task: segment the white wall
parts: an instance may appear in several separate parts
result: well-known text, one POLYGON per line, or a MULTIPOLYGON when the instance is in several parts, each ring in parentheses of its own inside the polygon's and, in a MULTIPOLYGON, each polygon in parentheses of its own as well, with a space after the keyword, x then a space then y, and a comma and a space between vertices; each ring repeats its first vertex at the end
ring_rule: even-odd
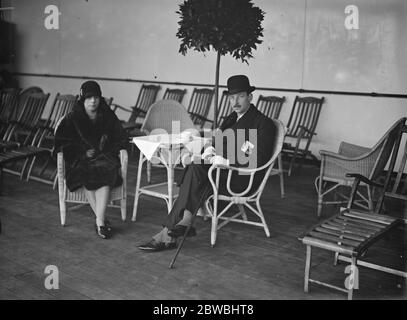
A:
MULTIPOLYGON (((221 58, 220 84, 225 84, 228 76, 240 73, 247 74, 255 86, 299 89, 336 90, 407 94, 407 5, 405 0, 355 0, 351 3, 359 7, 359 30, 346 30, 344 26, 346 0, 253 0, 265 13, 263 42, 247 65, 228 56, 221 58)), ((177 0, 88 0, 55 1, 61 12, 59 30, 47 30, 44 26, 44 8, 51 2, 43 0, 14 0, 13 20, 17 23, 17 42, 19 47, 16 71, 25 72, 143 79, 148 80, 179 82, 214 83, 216 57, 214 52, 204 54, 190 51, 184 56, 178 53, 180 41, 176 37, 178 16, 175 12, 181 2, 177 0)), ((340 141, 344 140, 368 146, 372 146, 396 119, 407 114, 407 99, 397 99, 334 95, 325 95, 326 100, 317 129, 318 134, 311 148, 316 155, 319 149, 337 150, 340 141)), ((38 85, 48 92, 77 93, 82 80, 30 77, 20 77, 20 86, 38 85)), ((105 96, 113 96, 115 102, 127 106, 134 104, 141 84, 109 81, 100 81, 105 96)), ((255 91, 254 102, 259 95, 283 95, 288 98, 280 119, 286 122, 296 93, 255 91)), ((190 100, 187 94, 184 105, 190 100)), ((163 87, 158 98, 165 92, 163 87)), ((187 87, 189 94, 193 87, 187 87)), ((126 114, 118 114, 125 119, 126 114)))

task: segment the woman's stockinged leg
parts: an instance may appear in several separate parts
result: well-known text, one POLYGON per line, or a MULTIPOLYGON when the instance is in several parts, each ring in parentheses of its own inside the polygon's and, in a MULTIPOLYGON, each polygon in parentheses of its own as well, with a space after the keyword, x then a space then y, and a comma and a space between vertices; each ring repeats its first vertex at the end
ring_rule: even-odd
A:
POLYGON ((84 188, 87 199, 95 215, 96 215, 96 198, 95 191, 93 190, 88 190, 85 188, 84 188))
POLYGON ((109 197, 110 190, 110 186, 103 186, 95 191, 96 205, 96 222, 98 226, 104 226, 105 224, 105 213, 109 197))

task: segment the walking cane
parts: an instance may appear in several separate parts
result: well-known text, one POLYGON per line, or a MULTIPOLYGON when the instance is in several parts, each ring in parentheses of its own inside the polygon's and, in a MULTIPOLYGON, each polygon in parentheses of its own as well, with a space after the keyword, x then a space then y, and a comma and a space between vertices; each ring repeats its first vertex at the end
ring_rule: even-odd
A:
MULTIPOLYGON (((193 214, 190 225, 187 228, 182 238, 181 242, 178 247, 173 259, 172 260, 169 266, 169 269, 173 269, 174 267, 175 262, 179 253, 181 250, 187 235, 190 229, 193 224, 199 210, 199 207, 198 207, 193 214)), ((203 203, 205 197, 206 197, 208 190, 208 188, 212 188, 209 182, 205 189, 203 193, 202 191, 201 197, 199 203, 203 203)))

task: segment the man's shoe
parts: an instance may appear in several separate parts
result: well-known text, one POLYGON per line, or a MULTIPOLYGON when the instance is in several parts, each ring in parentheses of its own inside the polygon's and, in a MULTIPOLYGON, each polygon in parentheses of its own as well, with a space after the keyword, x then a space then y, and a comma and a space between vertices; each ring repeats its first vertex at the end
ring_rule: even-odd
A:
POLYGON ((139 249, 145 251, 152 252, 156 252, 165 250, 169 250, 174 249, 177 247, 175 242, 170 243, 158 242, 153 239, 149 242, 145 244, 138 246, 139 249))
MULTIPOLYGON (((168 235, 173 238, 177 238, 183 236, 185 233, 188 227, 186 226, 180 225, 176 225, 174 228, 168 231, 168 235)), ((196 232, 195 228, 191 226, 188 232, 187 237, 189 237, 196 236, 196 232)))

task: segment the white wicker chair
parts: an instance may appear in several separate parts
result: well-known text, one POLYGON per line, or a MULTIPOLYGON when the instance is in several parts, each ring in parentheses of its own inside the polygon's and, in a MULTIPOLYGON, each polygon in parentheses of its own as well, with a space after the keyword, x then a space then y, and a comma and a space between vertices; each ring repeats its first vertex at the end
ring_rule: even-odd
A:
MULTIPOLYGON (((374 180, 382 171, 386 165, 381 159, 386 159, 386 153, 390 153, 392 144, 398 133, 399 126, 404 124, 407 118, 401 118, 393 124, 393 125, 372 148, 368 148, 344 142, 340 143, 338 153, 331 152, 323 150, 320 151, 321 159, 320 175, 315 179, 315 187, 318 194, 318 209, 317 213, 320 217, 323 205, 332 204, 346 204, 349 198, 337 189, 341 186, 351 187, 354 179, 345 175, 349 173, 359 174, 374 180), (324 196, 335 191, 335 199, 331 201, 324 200, 324 196), (342 197, 342 200, 337 200, 336 196, 342 197)), ((359 199, 353 203, 365 209, 371 210, 373 206, 372 201, 372 192, 371 187, 362 183, 360 184, 366 186, 367 190, 367 197, 358 191, 359 199)))
POLYGON ((235 222, 263 227, 267 237, 271 236, 260 205, 260 198, 268 178, 273 170, 274 164, 282 150, 285 134, 285 128, 281 121, 273 119, 277 127, 277 132, 274 153, 268 162, 262 166, 254 169, 240 168, 229 166, 212 165, 208 172, 208 176, 213 189, 213 195, 209 196, 205 203, 207 211, 212 220, 211 235, 211 246, 215 245, 217 234, 217 230, 230 222, 235 222), (232 192, 230 185, 231 181, 231 176, 233 171, 250 175, 250 180, 246 190, 240 193, 232 192), (219 194, 219 184, 220 170, 228 170, 227 188, 230 195, 225 195, 219 194), (251 192, 254 175, 258 172, 267 169, 267 170, 261 183, 255 192, 251 192), (249 221, 246 214, 244 206, 248 208, 260 218, 261 222, 249 221), (234 203, 238 206, 239 212, 230 217, 226 217, 225 214, 234 203), (229 202, 221 212, 218 212, 218 200, 229 202), (214 181, 212 173, 215 169, 216 181, 214 181), (218 220, 225 220, 219 225, 218 220))
MULTIPOLYGON (((63 227, 66 221, 67 203, 74 203, 82 205, 88 203, 84 189, 80 188, 74 192, 70 192, 66 186, 65 173, 65 164, 62 151, 57 154, 58 185, 59 195, 60 213, 61 223, 63 227)), ((121 174, 123 179, 122 185, 111 190, 109 202, 108 206, 113 207, 120 208, 122 220, 125 221, 126 217, 127 193, 127 183, 126 179, 127 175, 128 159, 128 155, 127 150, 120 150, 121 174), (115 201, 119 201, 121 204, 114 204, 115 201)), ((74 206, 68 209, 72 209, 78 206, 74 206)))
MULTIPOLYGON (((159 129, 170 134, 175 133, 182 132, 186 130, 194 130, 195 135, 199 135, 197 130, 195 130, 194 125, 188 113, 181 103, 170 99, 160 100, 154 103, 149 109, 141 128, 141 132, 146 135, 150 135, 152 131, 159 129), (178 120, 179 127, 173 128, 173 122, 178 120)), ((151 183, 151 162, 147 160, 147 182, 151 183)))

